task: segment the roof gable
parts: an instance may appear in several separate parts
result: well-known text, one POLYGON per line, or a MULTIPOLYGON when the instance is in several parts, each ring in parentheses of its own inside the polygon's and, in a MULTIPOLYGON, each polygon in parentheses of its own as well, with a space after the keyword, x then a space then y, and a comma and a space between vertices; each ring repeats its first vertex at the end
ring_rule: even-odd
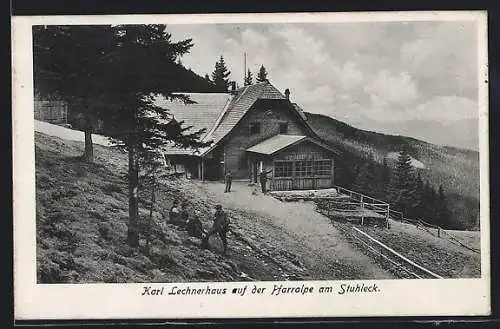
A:
MULTIPOLYGON (((252 107, 257 100, 265 99, 272 100, 288 100, 283 94, 268 81, 242 87, 232 94, 228 93, 181 93, 188 96, 197 103, 191 104, 185 104, 178 100, 171 101, 159 96, 155 104, 163 108, 168 109, 173 116, 179 121, 184 121, 186 126, 193 126, 193 130, 208 129, 202 138, 203 142, 213 142, 212 146, 197 150, 183 150, 182 152, 190 152, 193 154, 204 155, 211 151, 216 145, 220 141, 232 131, 232 130, 252 107)), ((290 108, 312 136, 319 138, 306 121, 307 120, 301 108, 295 103, 291 104, 290 108)))
POLYGON ((205 136, 204 140, 207 141, 212 140, 216 143, 231 131, 236 124, 240 121, 247 112, 258 99, 286 99, 286 97, 268 82, 264 82, 258 83, 241 88, 237 91, 232 100, 228 105, 221 113, 216 123, 210 132, 205 136))
POLYGON ((179 93, 187 96, 196 103, 186 104, 180 100, 169 100, 162 96, 158 96, 155 101, 155 105, 165 109, 178 121, 184 121, 184 126, 193 126, 192 131, 196 131, 202 129, 207 129, 203 137, 207 134, 214 125, 221 111, 231 100, 232 95, 225 93, 179 93))

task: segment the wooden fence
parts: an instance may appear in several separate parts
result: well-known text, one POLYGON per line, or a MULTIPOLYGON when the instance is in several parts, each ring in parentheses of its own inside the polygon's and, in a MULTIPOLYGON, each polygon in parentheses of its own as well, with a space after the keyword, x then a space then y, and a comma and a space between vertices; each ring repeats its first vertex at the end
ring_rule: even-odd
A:
POLYGON ((36 120, 38 120, 56 124, 67 124, 68 106, 67 102, 61 101, 35 101, 34 112, 34 116, 36 120))
POLYGON ((362 194, 345 188, 340 186, 335 185, 333 186, 339 194, 345 195, 349 198, 349 202, 341 201, 331 201, 333 208, 342 207, 342 209, 336 209, 344 212, 351 213, 360 212, 361 210, 361 224, 364 225, 364 210, 368 210, 378 214, 385 218, 386 226, 388 228, 388 221, 390 214, 390 205, 385 202, 362 194))
POLYGON ((480 253, 481 251, 468 245, 461 241, 455 236, 439 226, 428 223, 420 219, 412 219, 404 217, 403 213, 401 212, 390 209, 389 212, 392 219, 400 221, 405 223, 414 225, 414 226, 427 232, 438 237, 445 238, 449 240, 450 242, 465 248, 472 251, 476 253, 480 253))

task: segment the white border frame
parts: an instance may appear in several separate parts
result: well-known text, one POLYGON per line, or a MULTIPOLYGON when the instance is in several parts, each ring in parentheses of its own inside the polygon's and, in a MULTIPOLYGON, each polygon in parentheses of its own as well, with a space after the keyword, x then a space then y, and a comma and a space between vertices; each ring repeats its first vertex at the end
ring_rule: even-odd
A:
POLYGON ((13 95, 13 159, 14 263, 14 283, 15 319, 20 320, 43 319, 90 319, 147 318, 218 318, 372 316, 427 316, 490 315, 490 278, 488 108, 487 27, 487 16, 485 11, 467 12, 404 12, 249 14, 159 15, 47 16, 12 17, 13 95), (189 286, 195 288, 228 288, 228 294, 220 296, 141 296, 145 284, 36 284, 36 269, 35 187, 32 50, 32 26, 42 24, 135 24, 156 23, 179 24, 222 23, 270 23, 420 21, 427 20, 475 20, 478 24, 478 54, 480 181, 481 279, 412 280, 384 280, 281 282, 255 282, 160 284, 151 284, 154 288, 163 287, 168 291, 174 286, 189 286), (382 293, 339 295, 335 294, 283 295, 276 296, 247 294, 242 297, 229 293, 234 288, 246 286, 251 289, 254 284, 272 290, 274 284, 282 284, 286 286, 304 285, 317 287, 329 285, 336 287, 343 283, 377 283, 382 293))

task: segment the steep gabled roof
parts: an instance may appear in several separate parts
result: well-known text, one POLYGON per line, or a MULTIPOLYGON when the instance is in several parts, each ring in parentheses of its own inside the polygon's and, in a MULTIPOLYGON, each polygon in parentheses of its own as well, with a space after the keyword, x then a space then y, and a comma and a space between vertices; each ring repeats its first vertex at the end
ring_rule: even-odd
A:
POLYGON ((206 129, 205 133, 202 137, 206 136, 206 135, 214 125, 221 111, 231 100, 232 96, 227 93, 180 93, 187 96, 196 103, 186 104, 180 100, 170 100, 160 95, 155 101, 155 105, 168 110, 171 115, 178 121, 184 121, 184 126, 194 126, 191 130, 192 132, 202 129, 206 129))
POLYGON ((232 100, 229 104, 221 113, 216 123, 208 134, 204 138, 205 141, 213 140, 214 144, 228 134, 247 112, 258 99, 286 99, 286 97, 272 85, 267 81, 258 83, 238 89, 232 100))
MULTIPOLYGON (((232 94, 226 93, 200 94, 202 93, 181 93, 188 96, 197 103, 184 105, 181 101, 170 101, 160 97, 154 104, 164 108, 169 109, 171 114, 178 120, 185 121, 185 125, 192 126, 194 130, 206 128, 207 130, 206 134, 202 137, 202 141, 206 142, 213 141, 212 146, 197 150, 188 149, 180 150, 173 146, 167 149, 167 153, 172 154, 183 154, 204 155, 211 151, 238 123, 258 99, 286 100, 287 98, 268 81, 262 82, 240 88, 232 94)), ((307 119, 302 110, 297 104, 293 103, 291 108, 302 122, 311 135, 319 138, 306 121, 307 119)))

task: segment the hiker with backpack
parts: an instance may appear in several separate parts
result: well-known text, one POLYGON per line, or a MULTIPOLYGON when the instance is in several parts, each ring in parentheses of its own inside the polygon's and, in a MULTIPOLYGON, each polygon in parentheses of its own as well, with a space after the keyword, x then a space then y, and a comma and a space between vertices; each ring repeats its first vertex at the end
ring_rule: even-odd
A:
POLYGON ((202 245, 208 246, 208 239, 213 235, 217 234, 222 241, 224 249, 223 253, 226 254, 227 250, 227 232, 229 231, 229 227, 230 221, 226 214, 223 210, 221 205, 219 204, 215 206, 215 210, 216 208, 213 225, 211 229, 208 233, 203 240, 202 245))

